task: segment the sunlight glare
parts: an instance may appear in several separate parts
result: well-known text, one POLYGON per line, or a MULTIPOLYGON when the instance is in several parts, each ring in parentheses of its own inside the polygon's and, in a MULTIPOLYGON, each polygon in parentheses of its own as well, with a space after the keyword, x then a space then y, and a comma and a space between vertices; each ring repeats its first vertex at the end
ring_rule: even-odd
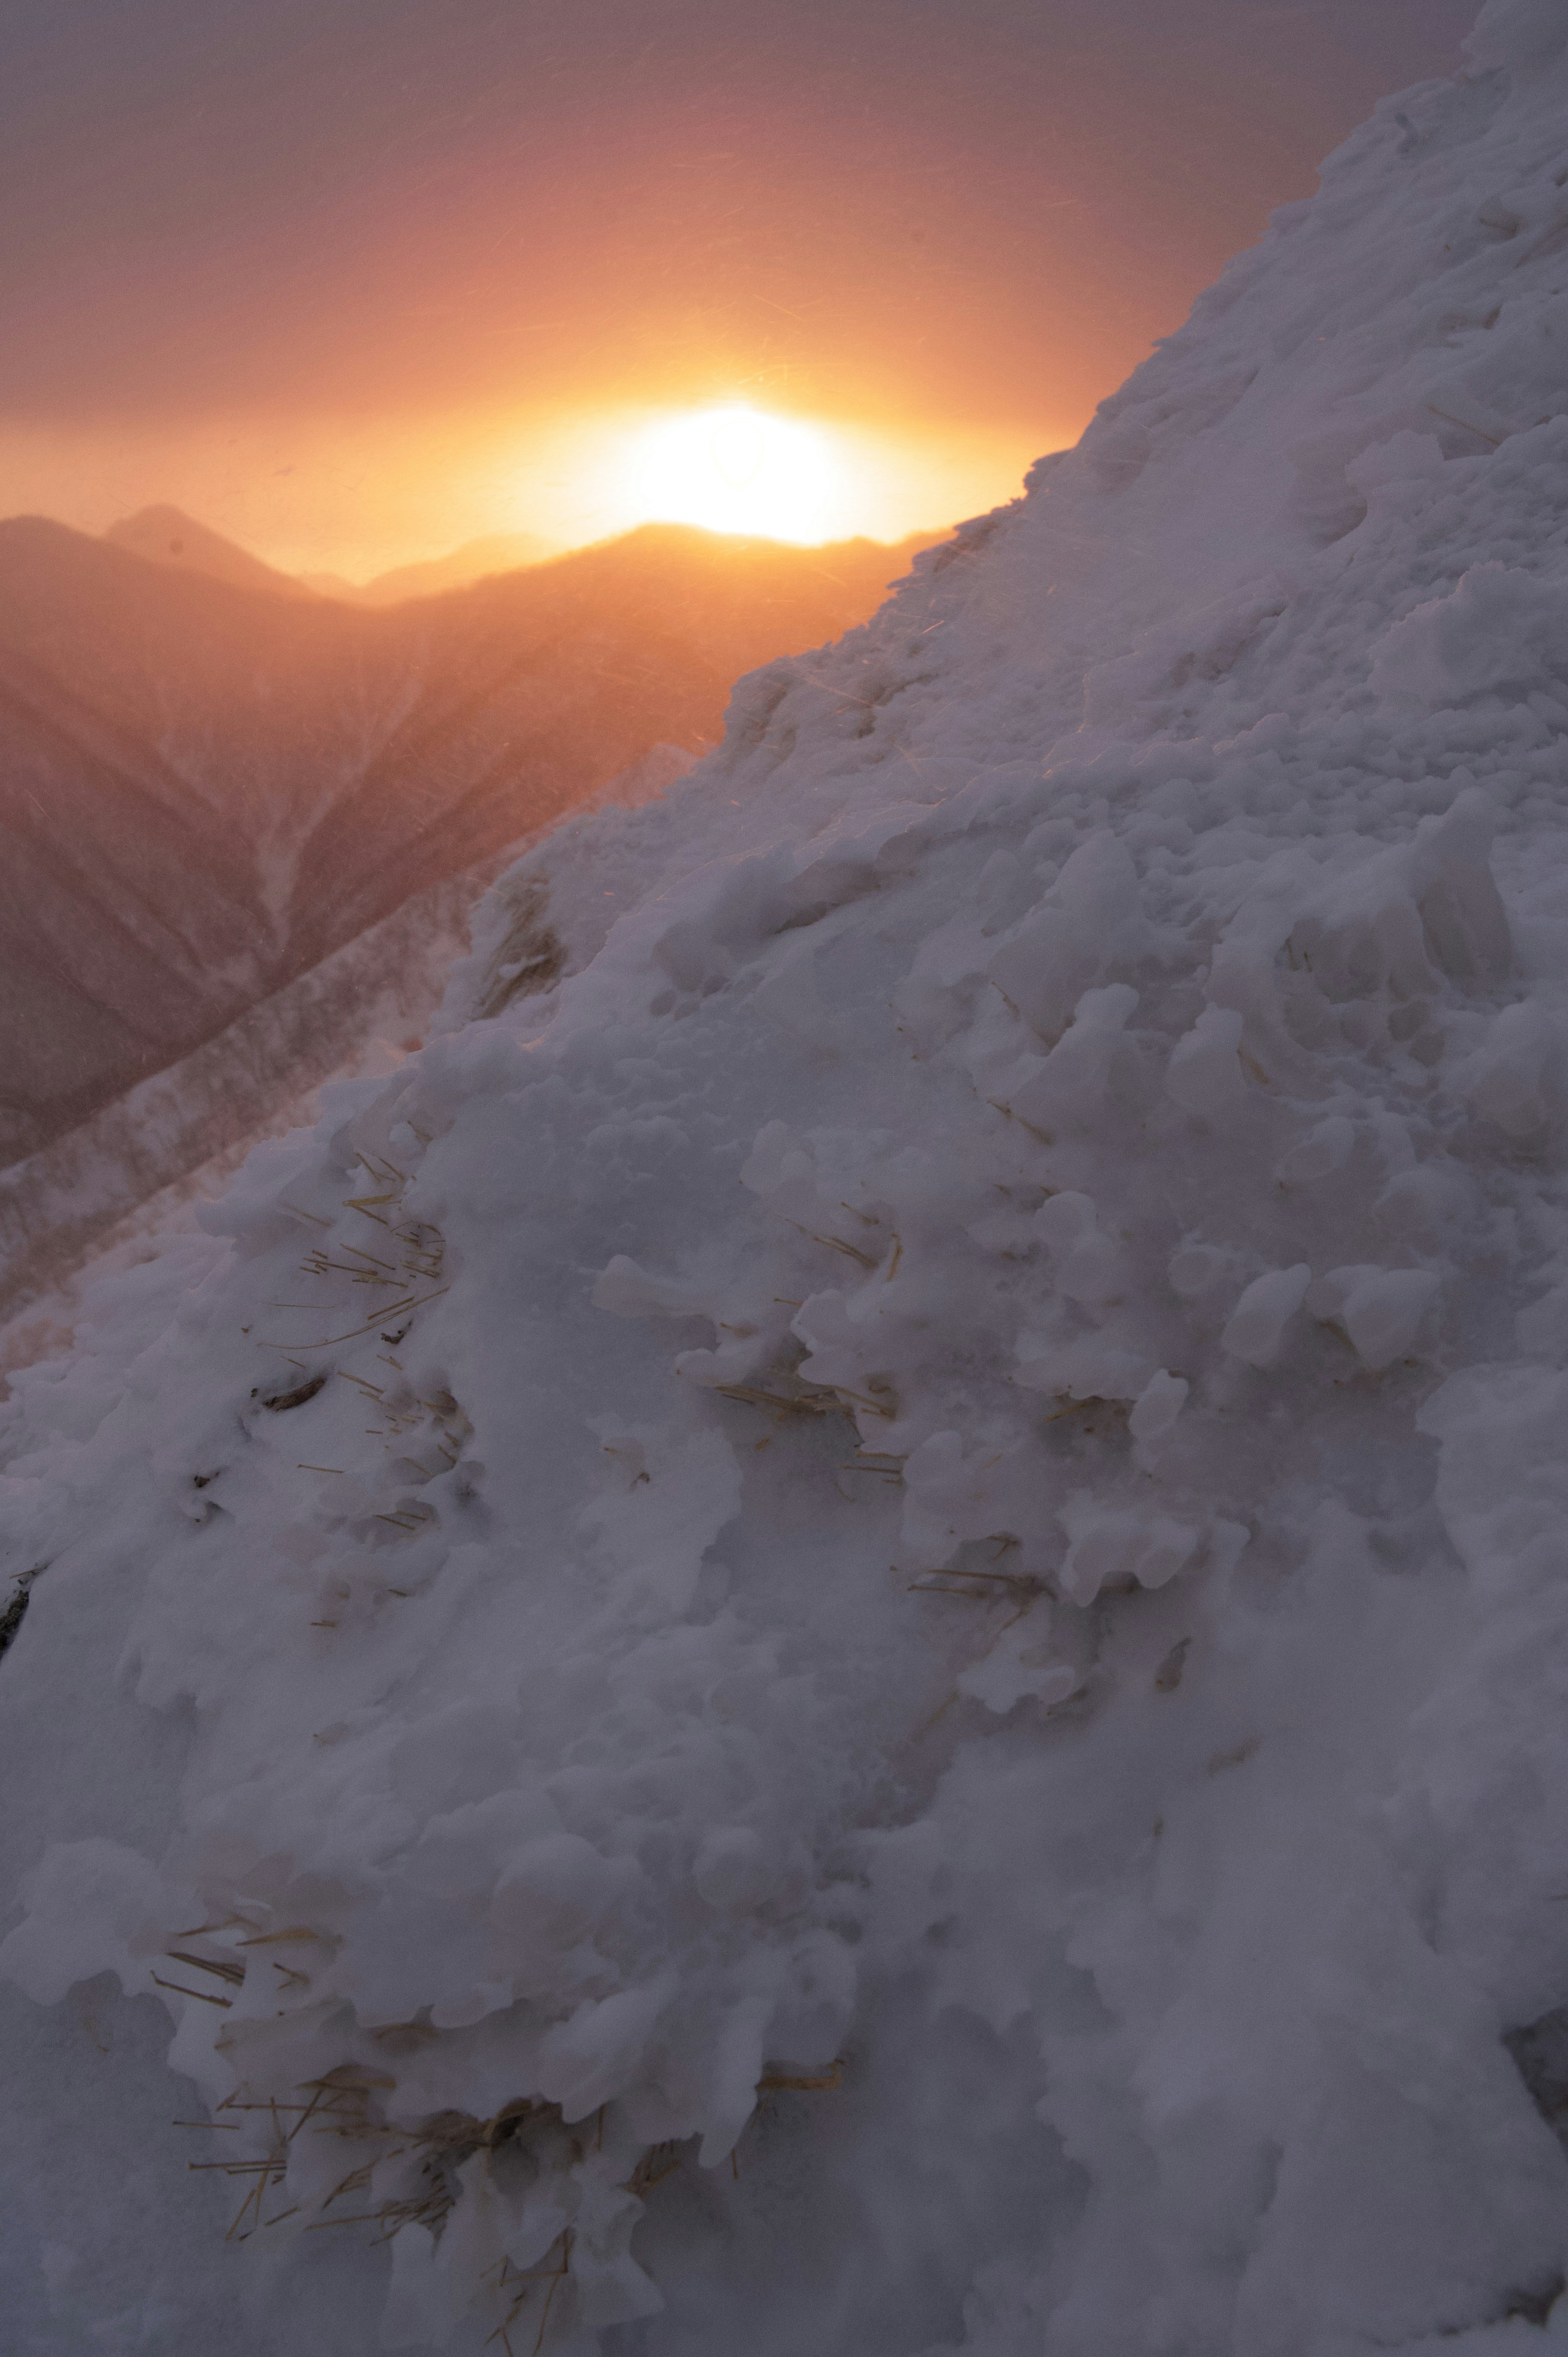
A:
POLYGON ((823 436, 809 427, 736 404, 668 418, 644 431, 632 451, 632 500, 639 520, 685 522, 720 533, 748 533, 800 544, 821 542, 843 532, 840 473, 823 436))

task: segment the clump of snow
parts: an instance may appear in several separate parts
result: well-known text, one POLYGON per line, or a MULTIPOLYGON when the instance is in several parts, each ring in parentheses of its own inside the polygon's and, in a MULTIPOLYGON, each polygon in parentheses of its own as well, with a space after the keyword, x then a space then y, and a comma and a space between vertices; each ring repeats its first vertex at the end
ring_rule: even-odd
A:
POLYGON ((96 2084, 103 2163, 80 2140, 16 2201, 34 2348, 510 2349, 849 2357, 1309 2357, 1521 2349, 1565 2328, 1568 2167, 1552 2130, 1552 2021, 1568 2000, 1568 1765, 1561 1528, 1568 1321, 1568 19, 1554 0, 1487 7, 1468 76, 1391 101, 1015 506, 967 527, 841 647, 741 682, 723 748, 659 802, 572 822, 499 885, 435 1040, 390 1079, 341 1087, 317 1130, 262 1149, 180 1254, 105 1286, 70 1361, 29 1370, 7 1407, 10 1560, 33 1584, 5 1670, 6 1810, 22 1908, 0 1954, 42 2087, 96 2084), (177 2266, 134 2238, 87 2269, 88 2218, 125 2214, 126 2152, 154 2101, 140 2047, 89 2082, 30 2011, 112 1973, 120 2022, 166 2006, 191 2158, 177 2266))

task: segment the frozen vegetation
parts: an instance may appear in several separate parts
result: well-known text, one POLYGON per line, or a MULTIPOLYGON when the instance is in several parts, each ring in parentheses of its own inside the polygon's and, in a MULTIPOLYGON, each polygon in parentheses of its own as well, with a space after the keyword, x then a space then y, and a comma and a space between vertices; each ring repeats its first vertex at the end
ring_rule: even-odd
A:
POLYGON ((1466 75, 1388 102, 1018 503, 965 528, 841 645, 743 680, 722 748, 657 803, 570 822, 496 887, 435 1039, 391 1079, 343 1084, 320 1126, 261 1148, 199 1234, 100 1291, 70 1359, 31 1369, 5 1409, 7 1562, 32 1585, 1 1674, 5 1835, 20 1899, 5 1944, 7 2346, 27 2356, 354 2357, 382 2349, 589 2357, 1514 2357, 1568 2331, 1568 1661, 1563 1503, 1568 1395, 1568 12, 1559 0, 1491 0, 1466 75))

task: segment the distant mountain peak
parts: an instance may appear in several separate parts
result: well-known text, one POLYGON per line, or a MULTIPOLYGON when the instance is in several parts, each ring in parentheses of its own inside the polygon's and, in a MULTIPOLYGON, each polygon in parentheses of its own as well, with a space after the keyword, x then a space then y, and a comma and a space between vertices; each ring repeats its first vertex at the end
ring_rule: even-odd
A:
POLYGON ((530 533, 494 533, 472 540, 439 556, 403 565, 360 584, 331 573, 310 573, 300 577, 310 589, 343 601, 378 608, 466 587, 481 578, 533 565, 561 553, 557 544, 530 533))
POLYGON ((317 593, 305 584, 266 564, 242 546, 170 504, 154 504, 112 525, 102 536, 112 544, 154 563, 213 578, 239 587, 295 599, 314 597, 317 593))

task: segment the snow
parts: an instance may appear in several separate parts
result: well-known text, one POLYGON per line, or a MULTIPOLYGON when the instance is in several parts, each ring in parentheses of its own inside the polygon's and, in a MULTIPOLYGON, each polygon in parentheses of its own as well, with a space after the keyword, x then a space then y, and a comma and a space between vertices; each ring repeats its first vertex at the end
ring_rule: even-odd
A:
POLYGON ((1568 1784, 1562 1442, 1568 1405, 1568 854, 1557 814, 1567 777, 1568 15, 1557 0, 1493 0, 1466 77, 1390 101, 1017 504, 963 528, 864 630, 740 683, 723 748, 653 803, 574 819, 495 888, 433 1040, 389 1078, 340 1084, 317 1127, 261 1147, 196 1235, 99 1289, 66 1360, 26 1371, 6 1409, 8 1562, 35 1577, 4 1680, 5 1836, 19 1904, 0 1955, 16 2090, 6 2223, 19 2351, 596 2351, 607 2357, 1314 2357, 1523 2351, 1568 2335, 1568 2163, 1551 2125, 1568 1974, 1568 1784))

